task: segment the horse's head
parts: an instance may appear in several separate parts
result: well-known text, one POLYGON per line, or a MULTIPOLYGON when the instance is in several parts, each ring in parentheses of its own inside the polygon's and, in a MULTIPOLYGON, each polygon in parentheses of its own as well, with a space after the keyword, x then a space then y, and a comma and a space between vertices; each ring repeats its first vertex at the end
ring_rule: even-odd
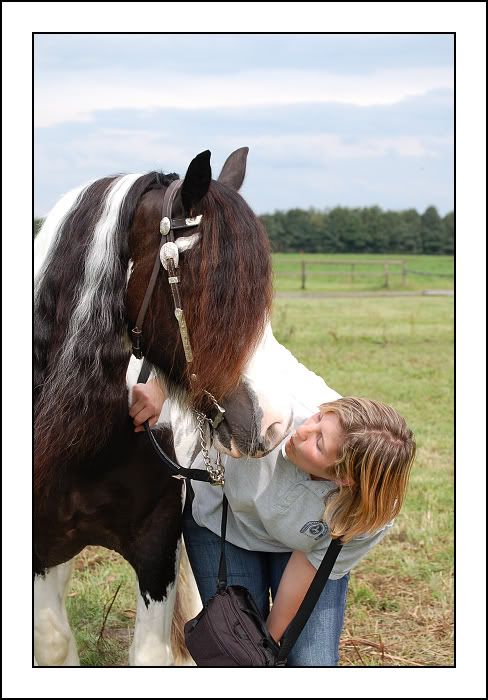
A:
MULTIPOLYGON (((238 193, 244 179, 248 149, 243 147, 229 156, 217 180, 211 180, 210 151, 202 152, 192 161, 172 203, 170 216, 183 222, 190 217, 203 217, 197 227, 174 229, 174 242, 178 249, 177 285, 188 330, 193 359, 188 363, 175 314, 175 304, 167 273, 161 266, 143 322, 141 344, 142 352, 162 371, 172 394, 210 416, 215 405, 209 394, 225 409, 224 419, 216 428, 216 447, 234 455, 260 456, 274 447, 287 433, 291 420, 290 410, 273 395, 276 388, 258 367, 255 354, 258 348, 262 350, 272 297, 270 252, 267 236, 261 223, 238 193)), ((136 209, 129 237, 129 278, 127 290, 127 308, 131 329, 136 323, 161 245, 160 224, 164 192, 173 177, 153 185, 142 197, 136 209)))

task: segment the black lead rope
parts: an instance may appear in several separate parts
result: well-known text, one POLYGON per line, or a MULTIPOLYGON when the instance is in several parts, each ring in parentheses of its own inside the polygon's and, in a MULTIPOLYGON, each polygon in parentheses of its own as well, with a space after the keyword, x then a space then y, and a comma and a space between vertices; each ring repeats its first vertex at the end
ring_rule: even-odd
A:
MULTIPOLYGON (((182 467, 173 461, 160 446, 150 428, 148 421, 144 421, 143 427, 157 456, 167 468, 172 476, 176 478, 191 479, 200 481, 211 482, 210 474, 205 470, 197 469, 187 469, 182 467)), ((137 383, 146 383, 149 377, 151 370, 151 366, 145 357, 138 378, 137 383)))

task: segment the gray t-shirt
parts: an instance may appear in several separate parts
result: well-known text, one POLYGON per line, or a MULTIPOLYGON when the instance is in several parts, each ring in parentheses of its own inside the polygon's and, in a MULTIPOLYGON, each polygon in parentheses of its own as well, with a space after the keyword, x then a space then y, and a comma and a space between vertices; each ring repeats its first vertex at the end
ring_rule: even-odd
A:
MULTIPOLYGON (((248 550, 273 552, 302 551, 317 569, 331 541, 327 525, 322 519, 327 496, 337 489, 337 485, 330 481, 313 480, 287 459, 282 452, 283 443, 265 457, 258 459, 234 459, 228 456, 222 456, 225 467, 225 491, 229 504, 227 531, 228 542, 248 550)), ((193 505, 193 516, 198 524, 220 535, 222 507, 222 488, 195 480, 192 484, 195 494, 193 505)), ((375 533, 355 538, 343 547, 334 566, 330 578, 338 579, 348 573, 371 548, 383 538, 393 522, 375 533)), ((193 468, 204 468, 202 457, 199 453, 193 464, 193 468)))

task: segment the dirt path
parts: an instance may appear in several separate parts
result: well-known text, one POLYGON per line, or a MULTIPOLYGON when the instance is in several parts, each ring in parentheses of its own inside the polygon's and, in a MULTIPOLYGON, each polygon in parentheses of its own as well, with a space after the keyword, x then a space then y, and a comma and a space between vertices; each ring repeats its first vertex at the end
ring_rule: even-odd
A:
POLYGON ((326 291, 322 292, 316 291, 309 292, 305 291, 279 291, 275 292, 275 298, 305 299, 328 298, 369 297, 403 297, 426 296, 454 296, 454 290, 420 290, 416 291, 391 291, 393 292, 382 291, 370 292, 366 291, 336 292, 326 291))

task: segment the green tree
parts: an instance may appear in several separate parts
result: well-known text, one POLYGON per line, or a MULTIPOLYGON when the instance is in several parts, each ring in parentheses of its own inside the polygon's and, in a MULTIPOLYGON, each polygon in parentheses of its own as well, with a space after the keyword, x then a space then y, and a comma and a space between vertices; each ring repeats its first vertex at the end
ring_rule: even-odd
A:
POLYGON ((409 209, 401 212, 401 226, 397 232, 398 251, 413 254, 422 254, 421 217, 415 209, 409 209))
POLYGON ((454 213, 450 212, 442 219, 442 223, 444 232, 444 253, 450 255, 454 255, 455 241, 455 224, 454 213))
POLYGON ((442 254, 444 250, 443 232, 444 233, 441 219, 435 206, 429 206, 421 217, 422 252, 425 254, 442 254))

